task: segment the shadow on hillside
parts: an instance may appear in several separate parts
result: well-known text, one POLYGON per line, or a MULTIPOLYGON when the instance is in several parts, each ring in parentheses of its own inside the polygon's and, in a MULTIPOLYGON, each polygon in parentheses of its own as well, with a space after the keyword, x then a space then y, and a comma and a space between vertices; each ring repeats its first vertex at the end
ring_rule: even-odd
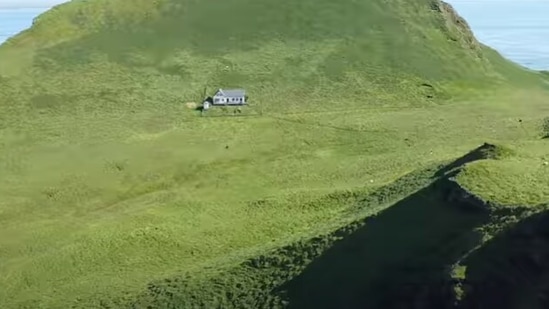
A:
POLYGON ((309 265, 300 275, 280 288, 290 308, 449 308, 454 307, 454 294, 450 271, 452 264, 479 243, 481 237, 473 229, 488 221, 488 213, 466 210, 456 203, 446 201, 443 192, 446 179, 441 179, 432 185, 415 193, 374 217, 369 218, 363 227, 337 243, 309 265))
POLYGON ((461 157, 458 158, 449 164, 439 170, 435 175, 436 177, 440 177, 457 168, 462 167, 466 164, 471 162, 489 158, 493 156, 496 151, 497 147, 495 145, 484 143, 484 144, 474 149, 461 157))
MULTIPOLYGON (((452 267, 481 242, 481 233, 475 229, 490 222, 490 212, 476 204, 475 200, 463 195, 460 188, 449 178, 465 163, 489 157, 494 146, 485 144, 442 168, 434 166, 423 171, 409 174, 361 200, 360 205, 381 205, 404 196, 408 196, 375 216, 350 223, 331 233, 295 242, 271 252, 257 256, 222 274, 208 279, 195 279, 191 276, 177 276, 149 284, 148 289, 132 302, 128 308, 195 308, 369 308, 434 308, 438 309, 457 308, 456 281, 451 278, 452 267), (411 194, 406 188, 424 188, 411 194)), ((355 211, 362 211, 359 206, 355 211)))
POLYGON ((465 289, 466 295, 460 307, 469 308, 530 309, 549 308, 549 211, 532 216, 520 222, 511 229, 495 237, 469 257, 465 262, 467 268, 465 289))

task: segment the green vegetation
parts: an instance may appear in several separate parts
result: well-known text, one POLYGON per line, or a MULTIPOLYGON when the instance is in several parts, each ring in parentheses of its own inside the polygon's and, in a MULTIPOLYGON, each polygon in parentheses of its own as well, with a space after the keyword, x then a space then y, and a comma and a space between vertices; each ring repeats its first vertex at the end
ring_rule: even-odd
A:
POLYGON ((498 161, 488 160, 469 165, 458 177, 459 181, 469 190, 474 192, 485 200, 493 202, 500 205, 513 206, 524 206, 529 205, 536 206, 545 203, 549 201, 549 176, 548 172, 549 166, 549 160, 546 143, 539 143, 531 142, 520 145, 519 154, 498 161))
POLYGON ((543 211, 549 193, 545 162, 549 161, 543 122, 549 113, 547 75, 522 69, 476 41, 465 23, 450 7, 436 0, 390 1, 158 0, 73 0, 38 17, 32 28, 0 46, 0 308, 278 308, 360 307, 393 308, 415 304, 426 309, 474 303, 475 285, 465 289, 467 278, 492 278, 475 261, 494 254, 484 244, 499 248, 510 240, 499 234, 530 215, 543 211), (250 104, 239 114, 221 109, 200 113, 185 103, 200 103, 205 89, 244 87, 250 95, 250 104), (499 207, 470 210, 468 198, 449 199, 448 191, 459 197, 466 193, 499 207), (462 156, 485 142, 499 145, 472 157, 462 156))

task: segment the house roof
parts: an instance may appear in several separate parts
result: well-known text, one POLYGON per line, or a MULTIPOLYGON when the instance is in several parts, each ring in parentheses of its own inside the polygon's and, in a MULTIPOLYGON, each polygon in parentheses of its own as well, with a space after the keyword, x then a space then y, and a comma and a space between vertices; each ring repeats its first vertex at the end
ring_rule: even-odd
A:
POLYGON ((226 89, 224 90, 222 89, 217 90, 226 97, 244 97, 245 95, 245 90, 243 89, 226 89))

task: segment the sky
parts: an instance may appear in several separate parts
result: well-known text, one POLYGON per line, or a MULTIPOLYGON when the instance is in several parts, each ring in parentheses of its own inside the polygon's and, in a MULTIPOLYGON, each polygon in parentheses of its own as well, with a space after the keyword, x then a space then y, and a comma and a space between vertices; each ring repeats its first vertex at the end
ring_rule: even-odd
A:
MULTIPOLYGON (((69 1, 67 0, 0 0, 0 8, 48 8, 61 3, 69 1)), ((515 2, 518 0, 447 0, 447 2, 451 3, 484 2, 488 3, 507 2, 515 2)), ((520 2, 549 2, 549 0, 520 0, 520 2)))
POLYGON ((23 8, 49 8, 61 3, 68 1, 66 0, 0 0, 0 9, 23 8))
MULTIPOLYGON (((49 8, 55 5, 66 2, 70 0, 0 0, 0 8, 49 8)), ((494 4, 492 3, 505 2, 515 2, 519 0, 447 0, 447 2, 452 3, 463 3, 478 2, 476 3, 484 2, 494 4)), ((549 2, 549 0, 520 0, 520 2, 549 2)))

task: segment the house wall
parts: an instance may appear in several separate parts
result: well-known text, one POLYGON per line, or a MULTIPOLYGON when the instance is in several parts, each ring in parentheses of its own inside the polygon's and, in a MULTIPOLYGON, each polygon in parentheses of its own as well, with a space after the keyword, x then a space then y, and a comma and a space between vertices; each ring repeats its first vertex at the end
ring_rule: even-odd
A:
POLYGON ((214 96, 213 98, 214 104, 219 104, 236 105, 240 105, 246 103, 245 101, 245 97, 231 98, 227 98, 223 96, 214 96))
POLYGON ((214 96, 213 99, 213 103, 216 104, 225 104, 225 98, 222 96, 214 96))

